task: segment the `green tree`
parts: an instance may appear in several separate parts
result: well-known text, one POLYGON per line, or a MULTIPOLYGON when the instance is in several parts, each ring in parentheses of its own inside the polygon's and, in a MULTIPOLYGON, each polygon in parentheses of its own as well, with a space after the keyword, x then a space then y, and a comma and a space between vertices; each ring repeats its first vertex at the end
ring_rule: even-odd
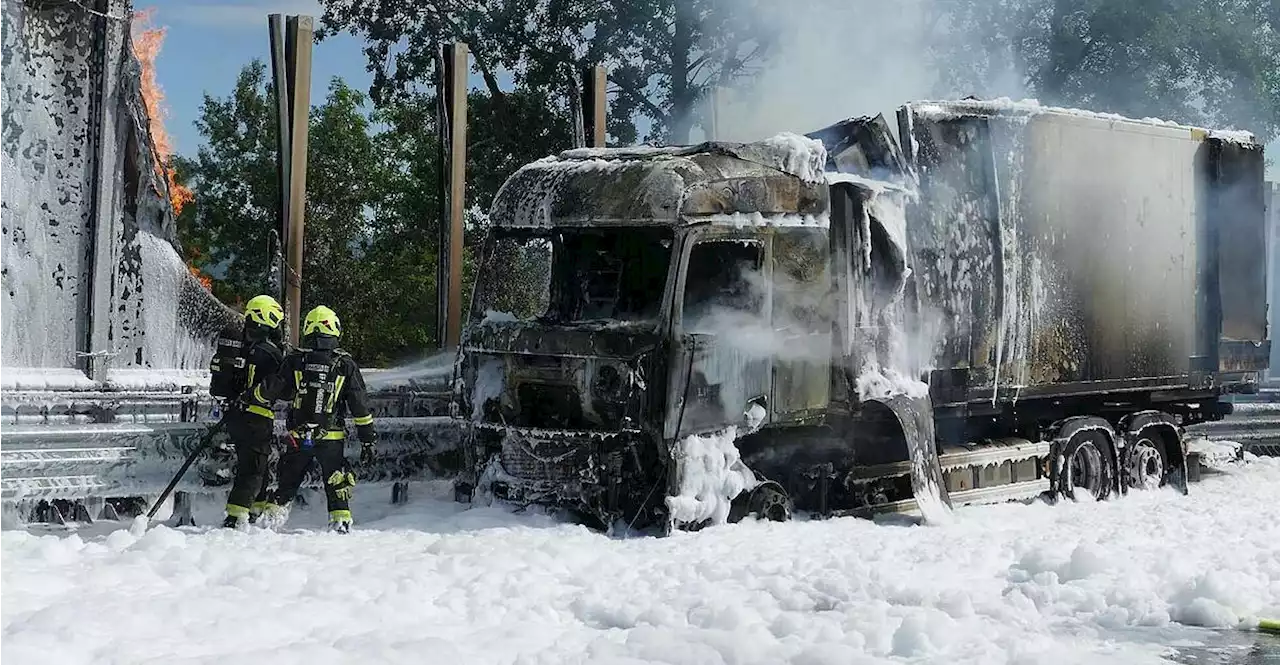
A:
POLYGON ((651 138, 687 143, 704 92, 711 86, 724 85, 752 72, 767 52, 774 34, 752 8, 756 0, 431 0, 410 4, 388 0, 323 0, 322 34, 347 30, 368 40, 365 52, 374 80, 372 89, 376 100, 429 84, 433 79, 436 45, 453 40, 467 41, 488 93, 500 114, 509 94, 499 83, 502 72, 511 72, 517 88, 545 98, 561 100, 561 109, 575 92, 572 81, 583 66, 603 64, 609 69, 612 92, 609 132, 616 142, 631 143, 636 139, 635 120, 641 116, 651 120, 651 138))
POLYGON ((1231 126, 1252 130, 1264 141, 1280 134, 1280 4, 1270 0, 1131 0, 1123 3, 1100 0, 960 0, 950 4, 948 22, 953 38, 934 54, 946 64, 944 84, 949 90, 990 94, 993 70, 1020 71, 1027 91, 1047 103, 1115 112, 1137 117, 1156 116, 1212 126, 1231 126), (976 39, 983 48, 972 48, 976 39))
POLYGON ((276 130, 272 111, 274 103, 266 92, 265 67, 257 61, 241 70, 234 90, 227 98, 214 98, 206 94, 196 126, 206 143, 194 158, 180 157, 175 160, 176 176, 198 193, 194 201, 184 206, 178 220, 178 232, 192 265, 215 278, 212 292, 226 303, 244 302, 266 286, 270 232, 276 215, 278 186, 275 165, 276 130))
MULTIPOLYGON (((344 346, 366 364, 383 364, 431 346, 435 308, 419 306, 431 302, 434 291, 434 238, 429 220, 434 220, 434 188, 422 184, 435 178, 434 137, 415 145, 409 110, 388 111, 384 119, 394 121, 376 133, 365 110, 365 95, 334 78, 323 101, 310 113, 303 277, 304 309, 323 303, 334 308, 344 320, 344 346)), ((275 107, 263 64, 255 60, 243 69, 233 92, 226 98, 206 97, 197 126, 206 143, 194 158, 179 160, 179 172, 195 193, 195 201, 184 208, 178 224, 183 245, 196 248, 195 266, 214 277, 214 293, 225 302, 241 302, 264 290, 269 262, 267 249, 276 214, 275 107)))

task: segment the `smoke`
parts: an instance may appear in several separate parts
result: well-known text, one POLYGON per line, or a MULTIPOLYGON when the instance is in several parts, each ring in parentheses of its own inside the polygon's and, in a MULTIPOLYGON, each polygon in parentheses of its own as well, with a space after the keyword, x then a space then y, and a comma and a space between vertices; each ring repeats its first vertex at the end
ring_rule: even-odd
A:
MULTIPOLYGON (((833 359, 833 323, 846 315, 837 303, 825 233, 820 231, 792 232, 774 236, 772 277, 759 267, 759 255, 752 256, 752 244, 735 242, 712 243, 721 247, 701 257, 696 252, 690 259, 707 265, 691 265, 684 321, 685 331, 710 335, 745 360, 772 358, 781 362, 820 363, 833 359)), ((920 379, 934 364, 942 312, 927 306, 915 307, 908 295, 910 269, 905 265, 904 209, 894 195, 883 194, 870 201, 870 217, 862 226, 859 253, 847 278, 850 285, 850 352, 858 366, 857 388, 863 399, 901 393, 918 396, 928 391, 920 379)))
POLYGON ((377 390, 404 387, 414 388, 447 386, 448 381, 452 378, 453 366, 456 355, 453 351, 443 351, 414 362, 387 369, 367 369, 363 371, 368 388, 377 390))
MULTIPOLYGON (((718 140, 754 141, 782 131, 809 132, 853 116, 883 114, 894 127, 894 112, 899 105, 914 100, 975 94, 1026 97, 1021 76, 1013 67, 986 69, 980 90, 949 90, 950 72, 938 68, 930 52, 945 45, 948 52, 986 53, 988 46, 968 34, 952 34, 948 27, 946 0, 758 0, 741 6, 753 6, 761 22, 777 31, 771 54, 759 75, 731 90, 722 91, 716 115, 718 140)), ((1011 63, 1010 58, 996 57, 993 61, 1011 63)))
POLYGON ((683 325, 686 332, 712 335, 748 358, 772 358, 783 361, 822 361, 831 356, 829 332, 834 309, 829 288, 829 268, 825 251, 826 233, 815 230, 797 231, 775 239, 773 280, 769 279, 760 265, 760 245, 730 242, 708 244, 716 248, 701 256, 697 253, 690 259, 714 261, 715 266, 691 266, 692 282, 687 292, 683 325), (789 247, 780 246, 784 237, 792 239, 789 247))

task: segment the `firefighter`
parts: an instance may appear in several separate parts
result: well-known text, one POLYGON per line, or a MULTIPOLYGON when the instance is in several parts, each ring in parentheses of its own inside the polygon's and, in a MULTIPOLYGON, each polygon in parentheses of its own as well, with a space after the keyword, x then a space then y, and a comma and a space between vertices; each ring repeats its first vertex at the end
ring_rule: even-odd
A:
POLYGON ((253 399, 252 395, 264 380, 277 374, 284 358, 281 324, 285 315, 280 304, 269 295, 259 295, 249 300, 245 307, 243 329, 238 339, 225 335, 219 341, 218 350, 211 364, 211 395, 225 399, 225 427, 236 454, 234 481, 227 500, 224 527, 235 528, 256 519, 265 508, 267 495, 267 477, 274 427, 274 413, 269 402, 253 399))
POLYGON ((311 310, 304 319, 299 346, 285 360, 279 374, 256 389, 255 398, 267 401, 279 399, 291 402, 288 413, 289 445, 278 462, 278 489, 267 509, 270 526, 278 526, 287 520, 289 508, 313 459, 319 462, 324 480, 329 514, 329 530, 348 534, 352 521, 349 503, 356 479, 344 453, 346 416, 352 416, 361 445, 361 464, 372 463, 376 435, 360 368, 350 354, 338 347, 341 325, 337 315, 328 307, 320 306, 311 310))

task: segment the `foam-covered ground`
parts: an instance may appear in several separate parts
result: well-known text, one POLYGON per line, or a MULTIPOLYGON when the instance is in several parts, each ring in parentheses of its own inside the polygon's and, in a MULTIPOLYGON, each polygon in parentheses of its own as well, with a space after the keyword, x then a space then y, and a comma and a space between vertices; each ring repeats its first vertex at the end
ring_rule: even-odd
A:
POLYGON ((1250 459, 1248 464, 1206 478, 1185 498, 1171 491, 1134 494, 1105 504, 1011 504, 960 509, 946 526, 879 524, 857 519, 737 524, 666 538, 611 538, 541 516, 449 502, 444 484, 416 483, 410 504, 391 507, 387 488, 358 487, 357 528, 345 537, 306 529, 324 520, 317 507, 303 512, 282 533, 154 526, 139 538, 124 525, 101 526, 73 534, 2 533, 2 654, 5 665, 99 663, 504 663, 839 664, 885 662, 1008 663, 1158 663, 1178 646, 1213 641, 1222 634, 1194 626, 1234 629, 1259 616, 1280 616, 1280 459, 1250 459))

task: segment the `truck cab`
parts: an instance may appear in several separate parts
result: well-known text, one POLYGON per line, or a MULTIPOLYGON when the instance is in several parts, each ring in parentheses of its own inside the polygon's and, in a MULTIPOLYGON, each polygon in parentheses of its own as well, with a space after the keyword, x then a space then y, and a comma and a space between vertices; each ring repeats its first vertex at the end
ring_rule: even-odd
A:
MULTIPOLYGON (((731 442, 769 428, 824 427, 834 390, 846 396, 850 388, 831 368, 849 357, 848 324, 836 326, 837 301, 845 301, 832 274, 832 251, 863 262, 866 252, 849 250, 854 236, 833 244, 825 150, 819 141, 791 136, 754 144, 709 143, 685 148, 634 150, 576 150, 528 165, 515 174, 497 195, 461 351, 460 414, 470 427, 464 490, 488 492, 502 500, 564 506, 607 526, 618 520, 648 522, 672 517, 664 497, 681 495, 681 440, 717 435, 731 442)), ((759 503, 788 514, 792 505, 776 480, 752 471, 739 459, 737 468, 759 503)), ((860 207, 870 193, 849 184, 841 196, 860 207)), ((846 230, 858 215, 846 214, 846 230)))

